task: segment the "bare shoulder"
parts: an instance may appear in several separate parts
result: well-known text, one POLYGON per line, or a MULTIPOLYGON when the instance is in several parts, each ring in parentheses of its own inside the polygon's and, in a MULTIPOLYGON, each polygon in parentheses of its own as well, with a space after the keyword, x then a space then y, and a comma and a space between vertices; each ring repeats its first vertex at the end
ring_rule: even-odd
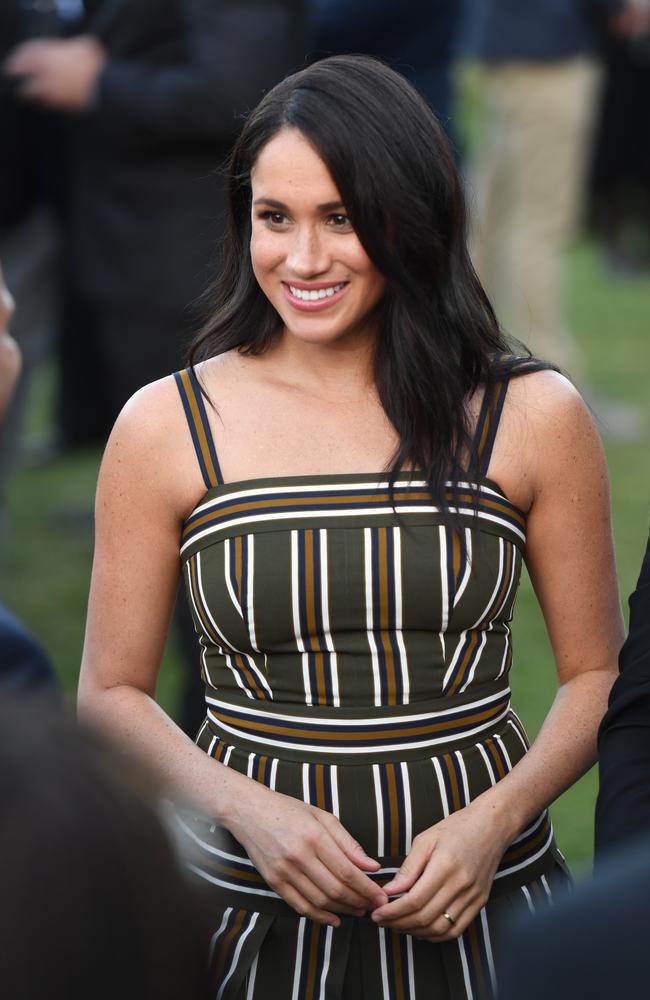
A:
POLYGON ((139 389, 126 403, 116 421, 105 451, 100 478, 100 489, 128 491, 133 494, 146 493, 153 500, 160 496, 178 518, 186 516, 205 492, 181 400, 174 377, 170 375, 139 389))
POLYGON ((601 443, 589 410, 579 393, 567 378, 554 371, 544 370, 511 378, 509 385, 490 467, 490 475, 523 510, 529 510, 536 499, 550 490, 557 494, 562 492, 578 479, 586 480, 596 475, 606 480, 606 472, 601 443))
POLYGON ((606 479, 607 475, 601 441, 589 409, 578 391, 566 377, 555 371, 540 371, 511 379, 504 411, 505 435, 519 443, 520 459, 531 472, 531 484, 534 494, 538 495, 548 488, 558 489, 563 482, 567 486, 578 480, 606 479))

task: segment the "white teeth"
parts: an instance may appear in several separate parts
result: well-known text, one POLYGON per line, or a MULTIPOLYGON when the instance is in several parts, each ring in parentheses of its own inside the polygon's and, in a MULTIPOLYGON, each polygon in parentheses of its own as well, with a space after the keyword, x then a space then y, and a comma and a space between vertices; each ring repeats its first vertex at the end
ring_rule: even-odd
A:
POLYGON ((314 301, 323 299, 327 297, 331 297, 343 288, 346 283, 341 283, 336 285, 321 289, 316 290, 300 289, 289 284, 290 291, 293 296, 304 301, 314 301))

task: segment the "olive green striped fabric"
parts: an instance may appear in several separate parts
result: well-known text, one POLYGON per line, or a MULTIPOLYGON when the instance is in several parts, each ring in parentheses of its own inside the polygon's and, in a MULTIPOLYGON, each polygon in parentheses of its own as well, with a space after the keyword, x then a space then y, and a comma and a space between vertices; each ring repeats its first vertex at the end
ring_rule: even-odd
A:
MULTIPOLYGON (((207 492, 185 524, 180 545, 183 571, 200 645, 207 715, 196 742, 208 755, 270 788, 333 812, 381 867, 376 881, 388 881, 404 860, 416 835, 461 808, 504 777, 528 750, 525 734, 510 704, 508 678, 512 663, 511 623, 525 545, 525 517, 493 481, 447 483, 445 511, 435 505, 425 482, 415 476, 400 476, 392 491, 382 475, 319 475, 223 484, 204 474, 207 492)), ((368 918, 346 919, 336 931, 297 917, 262 877, 231 835, 196 817, 181 820, 193 870, 215 903, 213 952, 216 995, 224 1000, 324 1000, 345 997, 373 1000, 488 997, 493 995, 501 917, 516 907, 546 905, 556 883, 567 881, 547 813, 542 814, 511 844, 498 869, 490 902, 459 941, 437 946, 378 929, 368 918)), ((476 432, 486 471, 505 391, 501 384, 487 397, 476 432)), ((194 397, 186 410, 203 470, 219 468, 206 420, 198 429, 191 422, 203 417, 194 397)), ((177 380, 182 395, 188 378, 177 380)))

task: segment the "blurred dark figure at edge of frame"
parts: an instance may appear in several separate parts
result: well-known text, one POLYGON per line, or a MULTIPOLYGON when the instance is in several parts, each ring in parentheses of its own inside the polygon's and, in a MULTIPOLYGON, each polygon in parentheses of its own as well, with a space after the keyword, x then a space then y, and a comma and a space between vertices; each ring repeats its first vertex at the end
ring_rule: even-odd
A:
MULTIPOLYGON (((58 690, 53 669, 45 652, 23 625, 4 604, 0 603, 0 697, 31 695, 44 695, 50 698, 58 696, 58 690)), ((14 309, 14 301, 4 282, 2 270, 0 265, 0 426, 6 413, 14 386, 19 376, 21 361, 19 348, 9 332, 9 325, 14 309)))
MULTIPOLYGON (((86 0, 86 16, 72 37, 28 44, 10 55, 6 68, 33 101, 78 117, 69 181, 69 273, 75 320, 64 327, 60 343, 60 421, 65 441, 105 440, 122 405, 137 388, 180 368, 187 343, 202 320, 197 302, 218 271, 225 198, 221 166, 241 126, 242 116, 273 84, 304 61, 304 0, 86 0)), ((175 618, 188 671, 179 721, 193 736, 204 715, 197 642, 184 597, 180 600, 175 618)))
POLYGON ((392 0, 311 0, 308 30, 310 53, 317 55, 360 53, 377 56, 408 78, 425 98, 453 139, 451 69, 456 50, 456 43, 467 0, 402 0, 401 4, 392 0))
POLYGON ((599 730, 599 759, 600 787, 596 813, 596 874, 592 882, 579 887, 571 896, 546 913, 513 930, 513 946, 504 970, 500 1000, 548 1000, 573 1000, 576 996, 599 1000, 648 995, 647 932, 650 925, 650 542, 649 538, 638 584, 630 599, 630 630, 619 656, 620 675, 611 691, 608 709, 599 730))
POLYGON ((208 995, 205 957, 209 941, 208 922, 201 902, 192 892, 162 820, 155 782, 132 761, 126 762, 91 733, 82 730, 64 713, 41 704, 0 699, 0 878, 3 900, 0 910, 0 979, 3 995, 12 1000, 35 1000, 45 996, 60 1000, 200 1000, 208 995))

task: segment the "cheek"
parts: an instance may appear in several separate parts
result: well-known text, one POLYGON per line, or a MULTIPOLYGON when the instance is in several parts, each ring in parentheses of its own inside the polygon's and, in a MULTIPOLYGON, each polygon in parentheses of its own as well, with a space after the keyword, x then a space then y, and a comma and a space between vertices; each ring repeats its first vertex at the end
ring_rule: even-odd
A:
POLYGON ((254 272, 259 280, 282 261, 282 249, 273 235, 265 232, 261 233, 254 231, 251 237, 250 248, 251 260, 254 272))

